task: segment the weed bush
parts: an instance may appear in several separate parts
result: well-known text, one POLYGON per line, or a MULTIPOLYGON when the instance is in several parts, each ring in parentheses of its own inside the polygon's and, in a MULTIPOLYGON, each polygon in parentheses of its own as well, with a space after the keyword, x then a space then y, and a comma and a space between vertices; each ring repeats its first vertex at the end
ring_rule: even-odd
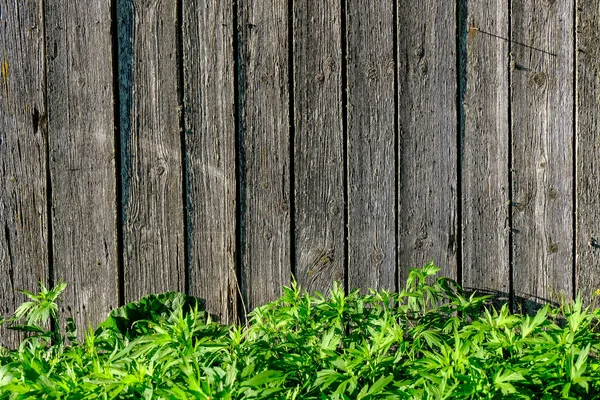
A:
POLYGON ((320 294, 308 295, 295 284, 283 288, 283 297, 253 311, 246 326, 227 326, 212 322, 197 299, 175 292, 149 296, 113 311, 96 330, 89 329, 80 343, 71 319, 64 330, 48 328, 58 325, 56 301, 65 284, 48 291, 43 285, 39 294, 25 292, 32 300, 18 307, 13 317, 3 321, 11 329, 27 332, 28 336, 17 349, 0 351, 0 399, 497 399, 600 399, 599 335, 596 329, 599 311, 584 309, 580 300, 558 307, 546 305, 533 316, 510 314, 507 304, 496 310, 486 296, 466 295, 455 282, 447 278, 432 279, 439 269, 431 263, 422 268, 411 270, 405 287, 399 294, 382 291, 361 295, 357 290, 348 294, 336 283, 327 298, 320 294))

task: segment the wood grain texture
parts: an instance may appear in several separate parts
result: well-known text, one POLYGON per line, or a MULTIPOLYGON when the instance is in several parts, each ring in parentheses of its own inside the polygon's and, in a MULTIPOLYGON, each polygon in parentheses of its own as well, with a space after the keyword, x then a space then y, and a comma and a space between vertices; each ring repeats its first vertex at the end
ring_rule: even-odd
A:
POLYGON ((49 163, 52 187, 52 232, 55 280, 63 279, 68 285, 63 297, 64 304, 71 307, 77 326, 83 329, 104 319, 110 310, 118 305, 118 287, 116 235, 115 150, 112 73, 110 0, 100 0, 87 2, 45 2, 48 87, 47 91, 48 109, 49 163))
POLYGON ((342 120, 341 63, 341 5, 339 0, 318 2, 305 0, 294 2, 294 53, 294 107, 295 115, 294 154, 295 198, 295 233, 296 279, 309 292, 319 291, 324 293, 331 287, 333 280, 344 281, 344 171, 343 156, 344 142, 342 120))
MULTIPOLYGON (((571 298, 575 287, 587 302, 600 286, 597 269, 600 258, 599 171, 600 12, 596 1, 510 0, 397 1, 345 0, 244 1, 180 0, 182 21, 177 21, 177 0, 117 0, 118 49, 112 49, 111 1, 0 1, 0 174, 0 313, 10 313, 25 299, 13 289, 36 290, 36 280, 68 282, 64 299, 82 329, 103 319, 118 302, 117 214, 122 211, 125 300, 133 300, 149 292, 185 289, 185 253, 189 254, 189 288, 221 322, 232 323, 238 316, 236 267, 241 267, 241 292, 247 311, 278 297, 294 266, 299 281, 307 290, 327 291, 333 279, 346 279, 350 288, 393 288, 404 283, 409 267, 418 267, 432 259, 451 277, 462 275, 464 286, 508 293, 511 280, 520 306, 530 310, 539 299, 571 298), (118 50, 122 171, 116 171, 112 51, 118 50), (177 107, 183 94, 183 137, 177 107), (122 174, 123 187, 117 190, 117 173, 122 174), (184 36, 178 44, 179 22, 184 36)), ((15 346, 20 337, 0 331, 0 344, 15 346)))
POLYGON ((459 39, 464 41, 466 53, 466 70, 459 73, 466 73, 466 90, 463 97, 464 113, 464 130, 462 158, 462 284, 466 287, 496 291, 498 295, 508 298, 510 287, 509 244, 510 227, 509 222, 509 131, 508 41, 500 39, 509 37, 508 0, 488 0, 469 3, 466 21, 472 29, 468 32, 468 26, 459 26, 459 39))
POLYGON ((576 204, 577 208, 576 247, 577 273, 576 277, 577 291, 587 303, 592 301, 594 292, 600 288, 600 276, 597 269, 600 264, 600 172, 598 165, 600 154, 600 132, 598 128, 600 121, 600 42, 597 37, 600 30, 600 11, 596 0, 579 0, 577 20, 577 73, 576 78, 577 92, 576 105, 577 109, 576 176, 576 204))
POLYGON ((393 2, 376 2, 364 0, 347 3, 347 80, 348 104, 347 108, 348 204, 348 288, 396 289, 396 269, 395 174, 395 153, 394 58, 393 37, 394 33, 393 2))
POLYGON ((399 147, 398 162, 399 196, 398 200, 399 220, 398 244, 399 248, 399 280, 402 285, 410 268, 420 267, 432 259, 442 268, 441 275, 456 277, 457 261, 457 235, 459 227, 457 212, 457 112, 456 104, 457 90, 456 51, 456 2, 429 0, 424 2, 398 1, 399 121, 399 147))
POLYGON ((571 299, 573 291, 572 273, 573 259, 573 150, 572 146, 573 130, 573 2, 537 1, 512 1, 512 41, 527 45, 512 44, 511 94, 512 104, 513 229, 514 277, 515 294, 526 299, 524 307, 530 309, 529 300, 550 299, 557 300, 561 292, 571 299))
POLYGON ((190 246, 190 293, 206 300, 207 311, 219 317, 222 323, 234 323, 237 315, 236 248, 236 162, 234 108, 233 12, 231 2, 187 0, 183 4, 183 29, 184 103, 185 133, 188 180, 188 214, 190 246))
POLYGON ((288 17, 287 3, 275 0, 265 1, 253 0, 238 3, 238 28, 240 71, 239 91, 241 118, 240 148, 241 154, 241 219, 242 283, 246 305, 249 311, 279 296, 282 285, 289 283, 291 273, 290 256, 290 193, 289 126, 288 17))
MULTIPOLYGON (((0 0, 0 79, 0 305, 0 315, 10 316, 27 297, 15 291, 21 289, 37 292, 37 281, 48 282, 48 238, 46 190, 46 175, 47 171, 44 87, 43 24, 40 2, 17 2, 0 0)), ((0 331, 0 346, 16 348, 22 336, 3 328, 0 331)))
POLYGON ((124 294, 125 302, 136 301, 146 294, 185 290, 184 231, 181 155, 181 140, 178 109, 177 30, 177 5, 175 0, 159 1, 136 1, 117 2, 119 49, 120 108, 122 163, 124 294))

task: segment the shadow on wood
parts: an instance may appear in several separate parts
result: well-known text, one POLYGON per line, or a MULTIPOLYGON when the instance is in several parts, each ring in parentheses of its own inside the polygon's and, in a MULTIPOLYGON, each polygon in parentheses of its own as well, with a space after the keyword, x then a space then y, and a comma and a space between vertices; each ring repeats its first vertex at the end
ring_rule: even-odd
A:
POLYGON ((530 315, 531 316, 535 315, 544 305, 549 304, 553 307, 560 307, 560 303, 549 299, 529 295, 528 297, 514 296, 511 304, 511 299, 509 293, 495 290, 470 288, 472 287, 463 288, 465 296, 467 297, 473 294, 477 296, 491 296, 487 304, 492 306, 494 309, 499 310, 504 304, 508 304, 514 313, 530 315))

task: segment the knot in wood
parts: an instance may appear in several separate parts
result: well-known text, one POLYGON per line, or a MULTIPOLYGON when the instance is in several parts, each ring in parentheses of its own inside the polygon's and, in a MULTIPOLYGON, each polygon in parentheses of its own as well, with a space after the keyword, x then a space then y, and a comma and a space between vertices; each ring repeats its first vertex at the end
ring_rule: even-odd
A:
POLYGON ((541 87, 544 86, 547 80, 547 75, 543 72, 538 72, 534 74, 532 79, 534 83, 537 87, 541 87))
POLYGON ((420 60, 424 55, 424 47, 421 45, 414 50, 414 56, 420 60))
POLYGON ((558 198, 558 191, 552 187, 549 187, 548 190, 548 197, 553 200, 558 198))
POLYGON ((368 70, 367 75, 369 80, 373 81, 377 81, 378 79, 378 72, 376 67, 372 67, 368 70))
POLYGON ((331 73, 332 72, 336 70, 336 63, 334 59, 330 56, 331 57, 328 57, 325 63, 327 72, 331 73))
POLYGON ((166 173, 167 169, 165 165, 159 165, 156 167, 156 171, 159 176, 160 176, 166 173))

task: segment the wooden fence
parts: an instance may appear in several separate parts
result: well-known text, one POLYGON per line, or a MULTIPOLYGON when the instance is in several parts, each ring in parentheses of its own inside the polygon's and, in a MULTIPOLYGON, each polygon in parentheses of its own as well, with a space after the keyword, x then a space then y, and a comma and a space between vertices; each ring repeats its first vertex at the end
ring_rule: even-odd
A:
MULTIPOLYGON (((110 309, 148 294, 170 290, 186 291, 206 300, 207 308, 224 322, 232 322, 249 309, 276 297, 293 274, 307 290, 327 291, 334 279, 344 281, 348 288, 399 289, 409 269, 433 260, 465 286, 533 301, 578 293, 588 300, 600 285, 600 125, 600 11, 595 0, 447 0, 227 0, 0 0, 0 304, 5 315, 25 299, 15 289, 36 290, 36 282, 68 282, 63 304, 82 329, 103 319, 110 309)), ((2 331, 3 343, 13 344, 14 337, 2 331)))

